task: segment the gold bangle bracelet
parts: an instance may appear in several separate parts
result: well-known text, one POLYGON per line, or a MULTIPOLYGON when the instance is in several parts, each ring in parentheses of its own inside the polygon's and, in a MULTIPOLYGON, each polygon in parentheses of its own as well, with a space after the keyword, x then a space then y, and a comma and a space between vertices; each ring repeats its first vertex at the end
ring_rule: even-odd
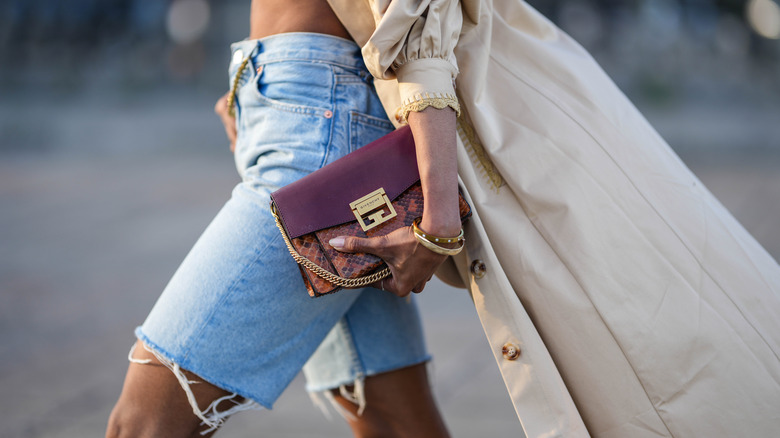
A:
POLYGON ((465 239, 460 241, 460 245, 456 248, 446 248, 429 241, 421 236, 415 233, 415 237, 421 245, 435 253, 448 256, 456 255, 461 252, 465 245, 465 239))
POLYGON ((435 236, 425 232, 419 228, 420 216, 414 220, 412 225, 414 233, 419 236, 428 241, 435 244, 440 244, 455 243, 460 242, 464 240, 464 230, 461 228, 459 235, 454 237, 443 237, 435 236))

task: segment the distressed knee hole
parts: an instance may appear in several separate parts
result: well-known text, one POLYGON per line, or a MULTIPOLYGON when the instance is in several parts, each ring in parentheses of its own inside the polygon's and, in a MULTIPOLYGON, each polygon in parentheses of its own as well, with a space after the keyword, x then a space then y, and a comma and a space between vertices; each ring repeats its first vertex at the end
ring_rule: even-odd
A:
POLYGON ((129 352, 128 359, 131 363, 154 366, 165 366, 173 373, 183 390, 194 413, 201 421, 201 426, 204 426, 200 434, 205 435, 210 433, 217 429, 232 415, 238 412, 248 410, 257 410, 264 409, 257 402, 245 399, 236 393, 229 394, 215 400, 204 409, 200 409, 190 385, 201 383, 201 381, 189 379, 182 368, 177 364, 143 342, 141 344, 147 352, 151 353, 160 363, 156 363, 151 359, 138 359, 133 356, 138 343, 134 343, 129 352), (228 408, 219 408, 224 402, 228 408))

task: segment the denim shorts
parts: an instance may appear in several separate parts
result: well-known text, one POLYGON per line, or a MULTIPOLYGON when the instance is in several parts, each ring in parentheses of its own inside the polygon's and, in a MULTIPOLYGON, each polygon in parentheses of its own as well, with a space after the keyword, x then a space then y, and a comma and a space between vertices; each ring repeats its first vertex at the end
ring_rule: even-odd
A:
POLYGON ((376 94, 358 46, 350 41, 322 34, 292 33, 232 44, 231 83, 243 58, 249 57, 248 65, 239 75, 236 108, 238 135, 234 159, 242 181, 234 189, 231 197, 193 247, 165 289, 143 325, 136 330, 137 337, 171 369, 186 369, 215 385, 269 409, 306 362, 307 390, 319 391, 362 382, 364 377, 428 361, 415 301, 375 289, 345 290, 315 299, 308 296, 296 264, 286 248, 269 209, 270 193, 387 133, 393 129, 376 94))

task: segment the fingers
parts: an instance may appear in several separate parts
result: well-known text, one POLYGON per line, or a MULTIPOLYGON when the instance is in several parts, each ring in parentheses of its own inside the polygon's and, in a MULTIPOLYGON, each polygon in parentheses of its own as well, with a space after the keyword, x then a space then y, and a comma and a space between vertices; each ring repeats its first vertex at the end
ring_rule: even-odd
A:
POLYGON ((215 113, 219 116, 223 124, 227 136, 230 143, 230 148, 231 152, 235 152, 235 146, 237 135, 237 131, 235 119, 234 117, 230 115, 227 103, 229 92, 228 92, 217 100, 214 109, 215 113))
POLYGON ((221 116, 223 113, 227 113, 227 100, 229 93, 230 92, 226 93, 217 100, 214 110, 216 114, 221 116))
POLYGON ((421 293, 430 279, 417 284, 414 288, 409 289, 408 287, 399 286, 394 277, 391 276, 370 285, 373 287, 380 290, 392 293, 400 297, 405 297, 412 293, 421 293))
POLYGON ((383 284, 384 290, 400 297, 405 297, 409 295, 411 291, 408 287, 404 288, 398 285, 396 281, 395 277, 391 276, 386 278, 383 284))
POLYGON ((354 253, 360 252, 372 254, 384 259, 386 237, 382 236, 369 238, 365 238, 350 236, 339 236, 330 240, 329 243, 333 248, 341 252, 354 253))

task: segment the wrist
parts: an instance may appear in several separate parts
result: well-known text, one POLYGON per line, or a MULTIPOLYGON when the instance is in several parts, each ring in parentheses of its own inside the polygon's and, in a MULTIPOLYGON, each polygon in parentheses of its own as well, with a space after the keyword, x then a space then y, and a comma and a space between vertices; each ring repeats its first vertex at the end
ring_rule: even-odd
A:
POLYGON ((458 235, 462 229, 462 225, 459 217, 457 213, 453 215, 431 214, 424 213, 423 217, 419 223, 419 228, 430 234, 443 237, 453 237, 458 235))
POLYGON ((462 227, 459 209, 459 199, 457 185, 453 185, 454 189, 449 186, 446 191, 442 191, 435 193, 431 193, 431 190, 424 191, 424 202, 423 217, 419 224, 420 227, 431 234, 446 237, 450 237, 458 234, 462 227))

